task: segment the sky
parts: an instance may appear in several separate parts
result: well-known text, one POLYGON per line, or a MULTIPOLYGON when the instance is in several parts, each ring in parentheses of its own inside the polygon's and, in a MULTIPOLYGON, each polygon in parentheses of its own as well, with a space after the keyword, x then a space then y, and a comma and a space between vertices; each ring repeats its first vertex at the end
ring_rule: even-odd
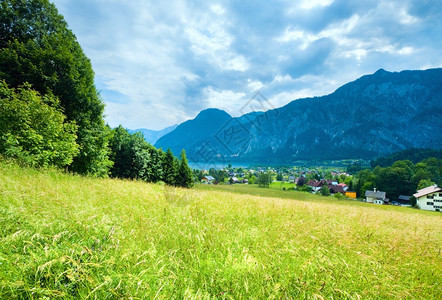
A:
POLYGON ((139 0, 54 0, 55 4, 76 36, 85 54, 90 58, 95 74, 95 83, 105 104, 105 120, 112 128, 120 125, 132 129, 145 128, 157 130, 194 118, 202 109, 219 107, 233 116, 242 116, 242 108, 257 95, 266 99, 267 108, 280 107, 296 99, 330 94, 340 86, 382 68, 388 71, 414 70, 442 67, 442 0, 354 0, 206 1, 176 0, 159 1, 139 0))

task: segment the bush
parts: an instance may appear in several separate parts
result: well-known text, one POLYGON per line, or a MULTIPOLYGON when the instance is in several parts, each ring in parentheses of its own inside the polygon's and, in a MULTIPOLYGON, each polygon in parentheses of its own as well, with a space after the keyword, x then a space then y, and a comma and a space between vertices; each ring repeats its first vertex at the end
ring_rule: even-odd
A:
POLYGON ((65 117, 59 108, 59 103, 57 98, 53 96, 42 96, 37 92, 33 90, 27 84, 17 90, 9 88, 4 81, 0 81, 0 132, 2 132, 0 139, 0 152, 6 156, 14 158, 27 165, 39 167, 46 167, 52 165, 60 167, 65 167, 72 163, 73 159, 79 152, 79 148, 76 142, 76 134, 77 126, 72 122, 65 122, 65 117))

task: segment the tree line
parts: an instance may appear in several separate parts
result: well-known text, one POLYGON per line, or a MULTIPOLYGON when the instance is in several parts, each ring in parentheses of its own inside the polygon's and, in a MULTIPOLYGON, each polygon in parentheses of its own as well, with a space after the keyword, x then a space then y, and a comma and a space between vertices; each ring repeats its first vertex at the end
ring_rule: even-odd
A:
POLYGON ((416 192, 416 190, 424 188, 434 184, 442 185, 442 160, 435 157, 430 157, 414 164, 411 160, 400 160, 393 162, 390 166, 382 167, 378 165, 373 168, 359 171, 355 177, 355 183, 354 187, 358 197, 363 197, 366 191, 375 189, 386 192, 387 196, 390 200, 396 200, 401 195, 405 195, 410 196, 416 192))
POLYGON ((144 140, 140 134, 129 134, 122 126, 112 129, 106 125, 104 119, 104 103, 95 87, 93 70, 90 61, 83 52, 76 38, 54 5, 47 0, 5 0, 0 2, 0 155, 11 157, 22 163, 37 167, 57 166, 81 174, 137 179, 153 182, 162 181, 171 185, 190 187, 193 183, 193 175, 188 165, 186 155, 182 151, 180 161, 169 151, 165 152, 155 148, 144 140))
POLYGON ((174 156, 170 149, 165 152, 160 149, 157 149, 149 143, 145 141, 141 133, 137 133, 131 134, 121 126, 111 130, 110 146, 111 154, 110 158, 114 163, 110 170, 110 176, 121 178, 137 179, 149 182, 155 182, 162 181, 169 185, 185 187, 192 187, 194 180, 193 172, 188 165, 188 161, 184 150, 182 150, 180 160, 174 156))

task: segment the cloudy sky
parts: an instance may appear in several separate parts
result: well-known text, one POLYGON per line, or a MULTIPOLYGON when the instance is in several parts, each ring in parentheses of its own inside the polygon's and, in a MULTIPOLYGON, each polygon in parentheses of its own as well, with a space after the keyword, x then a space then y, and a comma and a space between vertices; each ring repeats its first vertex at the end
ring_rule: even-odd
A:
POLYGON ((234 116, 240 115, 240 108, 259 91, 275 107, 282 106, 295 99, 332 93, 336 88, 365 74, 373 73, 381 67, 389 71, 442 67, 442 0, 373 0, 355 1, 351 0, 209 1, 173 0, 162 1, 140 0, 54 0, 55 4, 77 37, 85 53, 91 60, 96 76, 96 84, 106 104, 106 120, 112 126, 122 125, 132 129, 140 128, 159 129, 193 118, 203 109, 213 107, 223 109, 234 116))

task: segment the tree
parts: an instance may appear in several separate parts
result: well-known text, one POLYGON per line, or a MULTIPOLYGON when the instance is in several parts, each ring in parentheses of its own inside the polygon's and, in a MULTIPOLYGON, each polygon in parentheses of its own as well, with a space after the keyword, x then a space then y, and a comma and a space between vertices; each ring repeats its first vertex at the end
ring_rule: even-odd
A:
POLYGON ((306 181, 304 177, 302 176, 300 176, 298 180, 297 185, 299 187, 301 187, 306 184, 306 181))
POLYGON ((189 188, 193 186, 193 176, 192 171, 188 165, 188 160, 187 160, 185 151, 184 148, 181 152, 181 158, 178 172, 178 176, 177 181, 178 185, 182 187, 189 188))
POLYGON ((141 132, 137 132, 131 135, 131 146, 133 154, 133 162, 132 160, 134 178, 141 179, 145 181, 149 181, 153 171, 150 167, 151 155, 150 148, 150 144, 145 141, 143 136, 141 132))
POLYGON ((348 184, 348 191, 353 191, 353 180, 350 180, 348 184))
POLYGON ((166 184, 171 185, 176 185, 177 171, 177 167, 175 159, 170 148, 166 151, 163 162, 163 180, 166 184))
POLYGON ((278 181, 282 181, 283 180, 283 176, 282 172, 278 172, 276 179, 278 181))
POLYGON ((429 187, 435 184, 435 183, 430 180, 426 179, 424 179, 420 181, 417 187, 417 190, 423 189, 427 187, 429 187))
POLYGON ((150 171, 146 179, 149 182, 157 182, 162 180, 163 176, 163 170, 162 165, 164 158, 165 154, 162 150, 158 149, 157 149, 151 145, 149 145, 149 147, 150 159, 148 163, 148 167, 147 167, 150 171))
POLYGON ((366 167, 362 166, 363 165, 359 162, 355 162, 357 163, 353 163, 348 166, 346 171, 350 174, 356 174, 360 171, 364 169, 366 169, 366 167))
POLYGON ((369 190, 373 190, 375 186, 376 175, 370 170, 369 169, 365 169, 358 172, 355 188, 358 197, 362 197, 365 195, 365 191, 369 190))
POLYGON ((111 176, 115 177, 135 179, 140 179, 149 182, 157 182, 163 179, 163 168, 164 152, 157 149, 144 140, 144 138, 140 132, 131 134, 120 125, 120 126, 112 130, 112 136, 110 140, 110 145, 111 153, 110 157, 114 164, 110 171, 111 176))
POLYGON ((90 62, 83 52, 73 33, 68 28, 67 24, 54 5, 47 0, 2 0, 0 6, 0 79, 4 79, 9 86, 16 88, 27 82, 42 95, 53 95, 57 97, 68 121, 73 121, 78 125, 77 138, 80 152, 74 159, 72 163, 72 169, 77 172, 105 176, 112 164, 108 157, 108 147, 109 131, 104 123, 103 116, 104 104, 101 100, 94 84, 94 73, 90 62))
POLYGON ((112 131, 112 135, 109 143, 111 151, 110 158, 113 162, 113 166, 110 170, 110 174, 112 177, 127 178, 133 178, 132 172, 133 154, 131 147, 131 136, 129 132, 120 125, 112 131))
POLYGON ((264 187, 269 188, 270 184, 272 181, 272 179, 271 174, 270 174, 266 172, 264 173, 260 173, 257 180, 258 180, 258 183, 259 187, 264 187))
POLYGON ((325 184, 322 188, 321 186, 320 193, 323 196, 330 196, 330 191, 329 189, 325 184))
POLYGON ((58 99, 53 96, 42 96, 37 92, 30 89, 29 84, 16 90, 9 88, 4 81, 0 81, 0 153, 18 160, 32 166, 45 167, 52 165, 60 167, 64 167, 70 164, 79 151, 76 142, 76 131, 77 127, 74 122, 66 122, 65 117, 58 108, 59 106, 58 99))
POLYGON ((298 187, 298 191, 309 192, 309 193, 313 192, 313 188, 311 186, 304 184, 306 185, 300 186, 298 187))
POLYGON ((416 190, 416 186, 413 183, 411 179, 412 174, 407 167, 400 167, 397 166, 393 167, 379 168, 379 172, 376 174, 375 185, 380 191, 385 191, 389 198, 395 200, 401 195, 410 195, 416 190))

